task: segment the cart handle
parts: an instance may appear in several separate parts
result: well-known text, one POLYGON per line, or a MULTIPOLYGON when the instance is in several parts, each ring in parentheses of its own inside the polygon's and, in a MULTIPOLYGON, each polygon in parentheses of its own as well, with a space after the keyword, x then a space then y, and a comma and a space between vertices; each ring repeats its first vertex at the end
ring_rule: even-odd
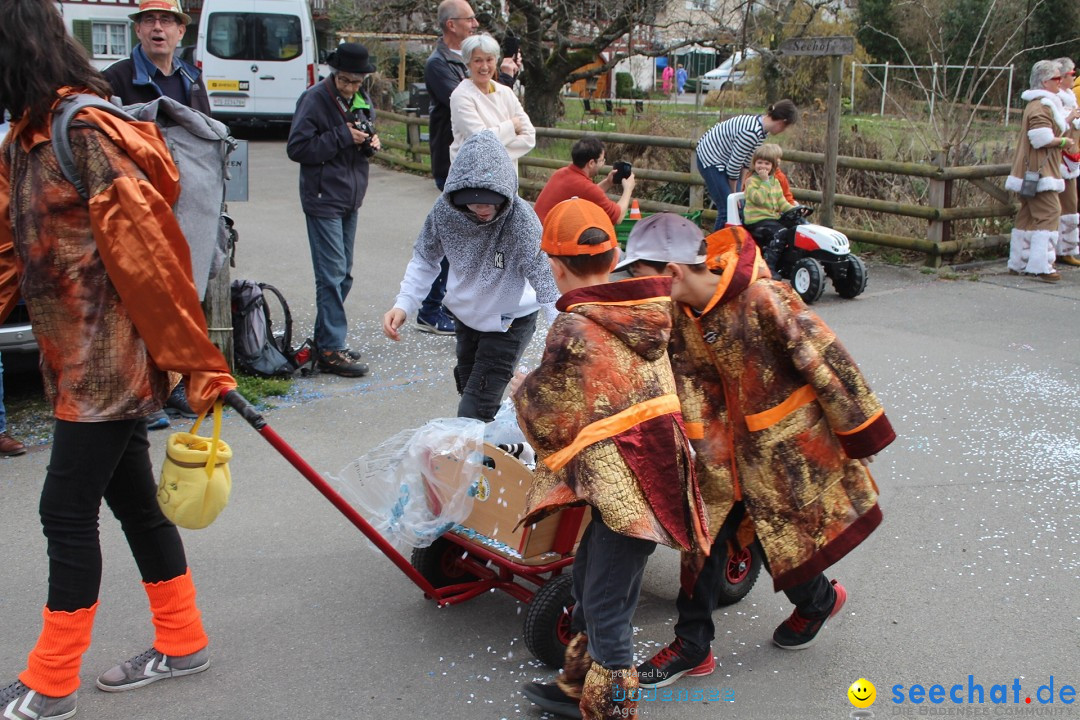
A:
POLYGON ((411 565, 409 561, 376 530, 283 439, 268 425, 262 414, 235 389, 231 389, 222 395, 223 402, 234 409, 292 465, 386 556, 427 595, 435 600, 440 607, 447 604, 447 593, 441 589, 437 589, 411 565))

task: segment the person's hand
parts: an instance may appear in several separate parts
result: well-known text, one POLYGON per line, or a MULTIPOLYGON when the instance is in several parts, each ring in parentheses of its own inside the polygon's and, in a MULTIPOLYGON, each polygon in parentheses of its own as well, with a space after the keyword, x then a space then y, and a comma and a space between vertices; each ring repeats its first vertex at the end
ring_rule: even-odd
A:
POLYGON ((871 455, 860 459, 860 461, 863 465, 863 466, 868 468, 871 463, 873 463, 876 457, 876 453, 875 455, 871 455))
POLYGON ((523 130, 523 124, 520 118, 515 115, 512 119, 513 127, 514 125, 515 134, 521 134, 523 130))
POLYGON ((500 64, 500 72, 507 74, 511 76, 516 76, 519 70, 518 64, 513 57, 505 57, 500 64))
POLYGON ((404 310, 395 307, 384 314, 383 321, 383 330, 385 335, 389 338, 395 341, 400 340, 399 328, 403 325, 407 317, 404 310))
POLYGON ((511 379, 508 385, 509 395, 513 396, 521 386, 528 374, 528 372, 519 368, 511 379))
POLYGON ((1076 140, 1067 137, 1068 143, 1064 149, 1065 152, 1069 154, 1076 154, 1077 150, 1077 144, 1076 140))
POLYGON ((632 193, 636 185, 636 177, 632 172, 628 177, 624 178, 621 182, 623 189, 625 193, 632 193))
POLYGON ((756 175, 763 180, 767 181, 769 178, 769 171, 764 169, 759 169, 754 171, 756 175))
POLYGON ((605 177, 604 179, 597 183, 598 187, 606 192, 612 188, 615 182, 615 176, 616 172, 613 168, 605 177))
POLYGON ((381 142, 378 135, 376 134, 371 137, 371 147, 377 151, 381 150, 381 142))
POLYGON ((364 144, 370 136, 366 133, 358 129, 353 125, 349 124, 348 128, 352 137, 354 144, 358 146, 364 144))

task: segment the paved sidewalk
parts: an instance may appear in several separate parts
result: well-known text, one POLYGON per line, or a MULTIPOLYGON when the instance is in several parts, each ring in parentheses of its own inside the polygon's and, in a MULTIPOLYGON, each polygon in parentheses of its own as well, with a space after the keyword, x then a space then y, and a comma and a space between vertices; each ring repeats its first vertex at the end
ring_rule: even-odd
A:
MULTIPOLYGON (((867 542, 829 571, 849 589, 848 605, 806 652, 784 652, 770 645, 771 632, 791 611, 764 575, 742 603, 717 612, 717 673, 675 685, 700 692, 732 689, 735 703, 680 701, 646 703, 639 712, 647 718, 789 718, 829 720, 850 717, 847 687, 862 676, 877 685, 876 717, 975 712, 1026 717, 1041 709, 1080 719, 1080 705, 1063 703, 1062 686, 1080 687, 1080 443, 1080 272, 1063 268, 1064 281, 1054 287, 1007 275, 1003 262, 951 281, 913 269, 871 265, 869 291, 850 302, 829 291, 816 307, 855 356, 884 402, 900 438, 873 463, 886 522, 867 542), (914 685, 961 685, 964 704, 893 702, 914 685), (967 705, 969 676, 985 688, 986 706, 967 705), (1035 692, 1053 676, 1055 703, 1043 706, 1035 692), (1008 685, 1008 705, 990 705, 991 687, 1008 685), (1014 678, 1020 685, 1019 704, 1012 703, 1014 678)), ((184 535, 212 645, 211 671, 118 695, 93 689, 95 674, 149 646, 152 637, 146 601, 119 526, 106 510, 102 521, 105 573, 93 646, 84 658, 78 718, 180 720, 201 716, 247 720, 274 718, 544 718, 518 691, 523 682, 553 674, 532 660, 522 641, 523 606, 496 592, 440 611, 240 419, 230 416, 223 430, 234 451, 232 503, 212 527, 184 535)), ((348 302, 351 340, 372 367, 371 376, 353 380, 322 375, 297 381, 295 392, 265 417, 320 472, 333 472, 399 430, 454 413, 453 340, 409 330, 397 345, 381 337, 381 314, 390 306, 420 226, 437 193, 431 180, 375 167, 360 221, 354 291, 348 302)), ((281 141, 251 145, 253 202, 231 206, 241 236, 234 276, 266 281, 284 290, 302 339, 313 321, 313 283, 296 178, 281 141)), ((48 459, 48 447, 0 462, 2 571, 0 685, 15 679, 40 628, 46 573, 45 543, 37 519, 38 492, 48 459)), ((637 621, 636 645, 642 659, 671 639, 679 568, 676 553, 660 549, 648 566, 637 621)), ((166 434, 152 435, 159 458, 166 434)))

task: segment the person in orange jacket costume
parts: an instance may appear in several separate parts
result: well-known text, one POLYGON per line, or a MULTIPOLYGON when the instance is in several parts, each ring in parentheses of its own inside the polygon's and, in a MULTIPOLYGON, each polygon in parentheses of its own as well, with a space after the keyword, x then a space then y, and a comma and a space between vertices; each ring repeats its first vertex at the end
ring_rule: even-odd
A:
POLYGON ((0 66, 0 106, 12 113, 12 128, 0 150, 0 320, 8 315, 20 296, 25 300, 40 350, 45 391, 56 416, 53 447, 40 501, 41 523, 48 542, 49 578, 42 633, 17 681, 0 692, 0 712, 4 717, 65 718, 75 714, 81 657, 89 645, 101 578, 98 516, 102 498, 120 521, 147 591, 155 634, 152 648, 100 675, 97 687, 112 692, 137 688, 160 679, 196 673, 208 668, 207 638, 195 600, 195 589, 177 528, 160 513, 144 417, 168 396, 167 370, 185 375, 192 409, 203 413, 221 393, 236 386, 222 354, 210 343, 192 277, 189 249, 170 208, 179 195, 179 175, 159 130, 153 123, 128 123, 100 110, 85 109, 76 116, 70 135, 76 166, 91 194, 88 202, 59 173, 50 135, 51 112, 65 95, 81 91, 107 97, 110 88, 66 30, 53 2, 0 0, 0 66))

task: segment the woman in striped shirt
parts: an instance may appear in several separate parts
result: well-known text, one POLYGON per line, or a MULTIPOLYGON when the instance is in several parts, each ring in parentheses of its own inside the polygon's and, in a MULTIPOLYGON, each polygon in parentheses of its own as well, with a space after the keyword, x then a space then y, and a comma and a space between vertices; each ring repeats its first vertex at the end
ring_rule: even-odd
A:
POLYGON ((702 136, 697 145, 696 156, 698 170, 716 207, 718 217, 713 230, 723 228, 727 219, 727 195, 736 192, 748 173, 749 163, 754 152, 765 140, 768 135, 778 135, 798 121, 798 111, 792 100, 784 99, 770 106, 764 115, 741 115, 716 124, 702 136))

